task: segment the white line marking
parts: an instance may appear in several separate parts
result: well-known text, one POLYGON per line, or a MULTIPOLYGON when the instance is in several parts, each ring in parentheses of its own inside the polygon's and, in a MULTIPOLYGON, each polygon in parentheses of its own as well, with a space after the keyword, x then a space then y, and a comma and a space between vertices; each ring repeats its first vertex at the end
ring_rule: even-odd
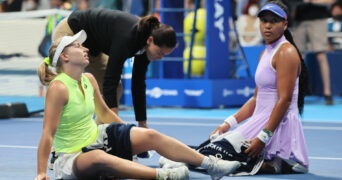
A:
MULTIPOLYGON (((9 145, 0 145, 0 148, 7 148, 22 149, 37 149, 37 147, 35 146, 25 146, 9 145)), ((318 157, 310 156, 309 159, 314 160, 329 160, 338 161, 342 161, 342 158, 326 157, 318 157)))
POLYGON ((338 158, 328 157, 311 157, 310 155, 309 159, 314 160, 337 160, 335 161, 339 160, 337 161, 342 161, 342 158, 338 158))
POLYGON ((303 126, 303 129, 314 130, 342 130, 342 127, 329 127, 315 126, 303 126))
MULTIPOLYGON (((191 126, 196 127, 194 126, 207 127, 215 127, 219 125, 220 124, 214 123, 196 123, 178 122, 160 122, 150 121, 149 124, 153 125, 157 125, 174 126, 191 126)), ((333 130, 342 131, 342 127, 333 127, 315 126, 303 126, 303 129, 310 130, 333 130)), ((125 121, 128 123, 136 123, 133 121, 125 121)))
POLYGON ((24 149, 37 149, 37 147, 35 146, 24 146, 10 145, 0 145, 0 148, 9 148, 24 149))
MULTIPOLYGON (((209 120, 207 119, 218 121, 222 121, 231 114, 227 114, 227 116, 214 116, 212 117, 208 116, 202 117, 204 116, 197 116, 197 115, 192 117, 188 116, 176 115, 171 115, 173 116, 168 115, 162 116, 164 115, 149 115, 149 118, 164 119, 188 119, 195 120, 193 119, 200 120, 209 120)), ((324 122, 325 123, 342 123, 342 119, 339 119, 331 121, 319 119, 302 119, 300 120, 304 123, 320 123, 324 122)), ((123 114, 119 116, 122 118, 135 118, 134 113, 132 114, 123 114)))

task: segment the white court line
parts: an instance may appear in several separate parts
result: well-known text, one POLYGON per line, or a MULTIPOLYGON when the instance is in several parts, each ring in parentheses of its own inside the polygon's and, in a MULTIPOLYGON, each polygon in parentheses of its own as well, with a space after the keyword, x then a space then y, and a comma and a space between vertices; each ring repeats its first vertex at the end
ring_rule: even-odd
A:
POLYGON ((303 126, 303 129, 316 130, 342 130, 342 127, 329 127, 315 126, 303 126))
MULTIPOLYGON (((0 148, 7 148, 22 149, 37 149, 37 147, 35 146, 25 146, 9 145, 0 145, 0 148)), ((326 157, 318 157, 310 156, 309 159, 314 160, 329 160, 338 161, 342 161, 342 158, 326 157)))
POLYGON ((24 149, 37 149, 37 147, 35 146, 24 146, 10 145, 0 145, 0 148, 9 148, 24 149))
MULTIPOLYGON (((200 123, 182 122, 163 122, 149 121, 149 124, 154 125, 174 126, 190 126, 194 127, 198 126, 203 127, 216 127, 220 124, 216 123, 200 123)), ((327 130, 332 131, 330 130, 342 131, 342 127, 330 126, 309 126, 303 125, 303 129, 308 130, 327 130)), ((22 118, 24 119, 16 119, 19 121, 23 121, 32 122, 43 121, 40 119, 41 120, 35 119, 28 119, 22 118)), ((129 120, 124 122, 129 123, 135 124, 137 122, 135 121, 129 120)), ((170 118, 171 117, 167 118, 170 119, 170 118)), ((14 121, 16 120, 11 120, 14 121)), ((330 123, 325 123, 328 124, 330 123)))
MULTIPOLYGON (((231 114, 227 114, 227 116, 223 115, 224 116, 218 115, 220 116, 209 116, 203 115, 205 116, 201 116, 195 115, 197 116, 178 115, 173 115, 173 113, 172 113, 168 115, 160 115, 151 113, 151 114, 147 116, 150 118, 165 119, 190 119, 195 120, 193 119, 202 120, 209 120, 207 119, 214 120, 223 121, 224 119, 230 115, 231 114)), ((315 119, 300 118, 301 121, 305 123, 307 122, 320 123, 324 122, 325 124, 327 120, 315 119)), ((122 117, 129 118, 133 118, 135 117, 134 113, 123 113, 119 116, 122 117)), ((338 119, 331 122, 329 120, 327 123, 342 123, 342 119, 338 119)), ((184 112, 185 115, 188 112, 184 112)), ((148 114, 149 114, 149 112, 147 112, 148 114)), ((189 114, 191 114, 190 112, 189 114)))
MULTIPOLYGON (((192 126, 211 127, 215 127, 219 125, 220 124, 214 123, 194 123, 176 122, 155 122, 151 121, 153 122, 149 122, 149 124, 154 125, 159 125, 176 126, 192 126)), ((335 130, 342 131, 342 127, 332 127, 314 126, 303 126, 303 129, 314 130, 335 130)), ((125 121, 128 123, 136 123, 133 121, 125 121)))
MULTIPOLYGON (((153 120, 149 122, 152 122, 156 120, 156 119, 161 120, 174 120, 176 121, 180 119, 183 120, 188 120, 197 121, 195 120, 204 121, 216 121, 223 122, 223 120, 227 117, 193 117, 175 116, 171 116, 173 117, 167 116, 158 116, 152 115, 148 117, 153 120)), ((342 120, 326 121, 322 121, 306 119, 307 120, 302 120, 302 123, 315 123, 334 124, 342 124, 342 120)), ((43 117, 34 117, 32 118, 14 118, 10 120, 13 121, 19 121, 34 122, 38 122, 43 121, 43 117)), ((127 119, 133 119, 136 117, 133 115, 126 115, 124 114, 119 116, 126 122, 134 122, 130 120, 124 120, 127 119)))
POLYGON ((338 158, 326 157, 313 157, 309 156, 309 159, 314 160, 337 160, 342 161, 342 158, 338 158))

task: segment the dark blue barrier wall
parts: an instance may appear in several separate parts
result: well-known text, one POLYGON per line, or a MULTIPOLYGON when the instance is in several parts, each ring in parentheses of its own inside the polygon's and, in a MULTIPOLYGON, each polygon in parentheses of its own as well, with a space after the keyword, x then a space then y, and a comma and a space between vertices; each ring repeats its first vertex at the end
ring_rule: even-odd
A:
MULTIPOLYGON (((148 79, 146 82, 147 86, 146 93, 147 106, 172 106, 189 107, 212 108, 235 106, 239 106, 243 104, 253 95, 255 87, 253 79, 247 79, 236 80, 232 79, 211 80, 197 79, 165 79, 161 80, 155 79, 148 79)), ((125 88, 123 95, 125 100, 125 105, 132 106, 132 100, 130 86, 131 88, 131 80, 128 79, 123 81, 125 88)))

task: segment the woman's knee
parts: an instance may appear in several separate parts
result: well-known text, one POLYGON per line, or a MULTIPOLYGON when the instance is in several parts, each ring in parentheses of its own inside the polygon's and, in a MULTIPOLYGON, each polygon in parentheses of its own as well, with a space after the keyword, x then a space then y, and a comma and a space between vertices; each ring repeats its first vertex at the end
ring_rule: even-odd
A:
POLYGON ((131 141, 132 145, 136 147, 136 145, 138 146, 143 145, 144 147, 148 147, 153 148, 154 144, 154 142, 160 142, 158 141, 162 138, 162 134, 159 132, 155 130, 151 129, 137 127, 133 127, 131 131, 131 141))
POLYGON ((101 171, 106 165, 110 155, 105 152, 101 150, 92 150, 92 151, 85 153, 81 154, 80 156, 75 159, 73 166, 73 171, 76 176, 80 179, 84 179, 84 177, 97 177, 101 175, 102 173, 101 171))
POLYGON ((161 137, 161 133, 153 129, 147 129, 143 128, 147 131, 144 132, 144 135, 146 135, 146 139, 147 138, 152 141, 153 141, 160 138, 161 137))

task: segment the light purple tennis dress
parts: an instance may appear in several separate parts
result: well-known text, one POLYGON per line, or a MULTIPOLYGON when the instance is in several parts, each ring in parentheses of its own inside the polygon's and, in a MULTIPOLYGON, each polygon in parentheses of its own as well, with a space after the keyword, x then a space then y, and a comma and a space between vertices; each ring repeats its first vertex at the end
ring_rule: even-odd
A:
MULTIPOLYGON (((272 66, 271 61, 275 53, 283 43, 289 43, 284 36, 272 44, 266 46, 265 52, 262 56, 257 68, 255 76, 255 81, 258 87, 258 92, 256 100, 256 106, 253 114, 249 120, 234 130, 242 134, 245 139, 252 139, 256 137, 260 131, 262 131, 266 126, 272 111, 278 99, 276 80, 276 71, 272 66)), ((298 87, 299 79, 297 78, 290 106, 284 116, 271 139, 266 145, 265 150, 265 159, 272 159, 276 156, 285 159, 291 159, 307 167, 309 164, 307 151, 302 126, 299 118, 299 114, 297 106, 298 92, 298 87)))

